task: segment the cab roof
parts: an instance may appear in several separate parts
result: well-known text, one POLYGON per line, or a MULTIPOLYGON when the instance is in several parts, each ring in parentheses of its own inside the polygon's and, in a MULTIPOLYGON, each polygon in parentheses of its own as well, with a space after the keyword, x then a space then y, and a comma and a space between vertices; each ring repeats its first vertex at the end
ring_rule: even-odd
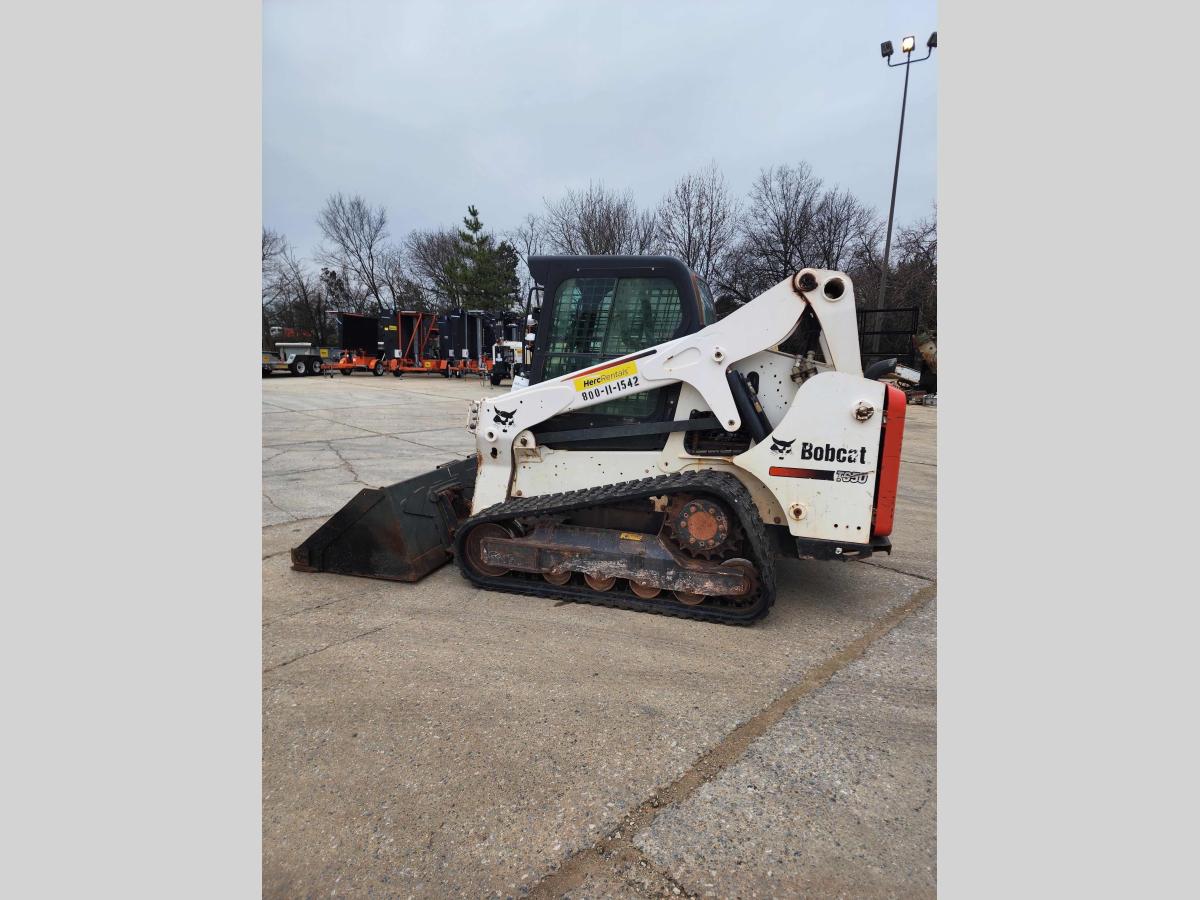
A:
POLYGON ((673 256, 558 255, 530 256, 528 263, 529 271, 537 283, 544 286, 556 283, 566 278, 584 275, 600 275, 610 277, 660 275, 671 278, 678 282, 689 283, 694 274, 684 262, 673 256))

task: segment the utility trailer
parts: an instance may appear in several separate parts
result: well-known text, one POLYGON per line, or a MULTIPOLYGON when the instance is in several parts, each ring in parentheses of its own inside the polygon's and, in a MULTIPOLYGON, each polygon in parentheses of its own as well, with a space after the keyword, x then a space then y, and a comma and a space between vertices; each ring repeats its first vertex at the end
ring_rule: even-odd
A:
POLYGON ((407 373, 440 373, 444 376, 448 376, 449 361, 442 357, 439 326, 439 316, 430 312, 406 311, 396 311, 396 345, 387 364, 389 369, 397 377, 407 373))
POLYGON ((338 312, 337 317, 341 345, 343 349, 337 362, 326 366, 348 376, 357 371, 369 372, 376 376, 384 375, 388 368, 384 348, 385 342, 381 338, 383 327, 380 317, 338 312))
POLYGON ((484 311, 458 308, 440 315, 437 320, 439 343, 439 352, 446 365, 442 372, 445 377, 461 377, 465 374, 485 374, 491 370, 491 358, 489 354, 492 344, 490 338, 494 316, 484 311))
POLYGON ((274 351, 262 350, 262 377, 266 378, 277 372, 288 372, 296 376, 320 375, 325 364, 320 351, 310 343, 276 343, 274 351))

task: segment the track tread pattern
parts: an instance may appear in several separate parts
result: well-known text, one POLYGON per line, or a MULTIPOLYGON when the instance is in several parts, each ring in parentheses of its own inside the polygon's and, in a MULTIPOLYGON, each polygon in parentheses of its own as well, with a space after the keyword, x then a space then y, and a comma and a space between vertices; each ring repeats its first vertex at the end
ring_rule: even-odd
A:
POLYGON ((511 500, 489 507, 462 523, 456 533, 455 554, 460 570, 473 583, 482 589, 564 600, 725 624, 748 625, 764 617, 774 602, 776 588, 773 557, 763 524, 748 490, 734 475, 710 471, 690 471, 592 488, 511 500), (751 560, 758 569, 760 582, 760 602, 747 610, 734 610, 718 607, 690 607, 672 600, 643 600, 629 591, 598 592, 572 584, 559 587, 544 581, 505 576, 491 577, 470 569, 463 548, 468 533, 477 525, 526 517, 563 514, 580 509, 678 492, 700 492, 714 495, 729 505, 741 524, 751 548, 751 560))

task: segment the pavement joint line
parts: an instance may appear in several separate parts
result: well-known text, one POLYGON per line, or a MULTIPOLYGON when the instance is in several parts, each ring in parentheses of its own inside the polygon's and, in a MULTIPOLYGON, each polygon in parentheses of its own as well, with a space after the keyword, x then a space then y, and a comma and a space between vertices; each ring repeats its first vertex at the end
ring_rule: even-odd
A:
MULTIPOLYGON (((265 627, 306 612, 317 610, 342 601, 346 598, 338 596, 337 598, 280 615, 268 620, 264 620, 262 624, 265 627)), ((280 551, 283 552, 291 552, 289 551, 280 551)))
MULTIPOLYGON (((273 410, 263 413, 265 414, 288 413, 311 413, 334 412, 353 410, 366 410, 387 409, 395 407, 406 407, 410 404, 400 403, 376 403, 372 402, 355 405, 332 407, 323 407, 315 409, 297 410, 290 409, 273 404, 267 404, 274 406, 273 410)), ((449 403, 458 399, 443 397, 439 398, 435 395, 423 395, 449 403)))
POLYGON ((902 457, 900 462, 934 467, 938 466, 936 462, 928 462, 910 459, 906 459, 902 457))
MULTIPOLYGON (((401 437, 398 435, 387 435, 387 437, 429 449, 437 450, 443 452, 447 452, 446 448, 430 445, 415 441, 410 438, 401 437)), ((472 454, 459 451, 448 451, 456 454, 461 454, 463 458, 469 458, 472 454)))
POLYGON ((262 670, 262 674, 268 674, 292 663, 324 651, 331 648, 345 644, 380 631, 397 624, 396 620, 378 626, 340 641, 336 641, 322 647, 302 653, 285 661, 262 670))
POLYGON ((886 564, 882 561, 877 562, 869 560, 859 560, 858 562, 878 568, 897 573, 921 580, 930 584, 936 583, 936 579, 928 576, 905 570, 886 564))
POLYGON ((265 478, 278 478, 301 474, 335 470, 347 468, 347 464, 344 461, 338 465, 318 467, 296 470, 291 470, 268 473, 263 476, 265 478))
MULTIPOLYGON (((527 896, 540 899, 558 898, 581 885, 589 875, 604 873, 619 878, 614 861, 629 858, 631 850, 645 857, 632 841, 634 836, 649 827, 664 809, 683 803, 697 791, 743 757, 751 743, 780 721, 793 706, 826 685, 837 673, 862 657, 875 643, 936 597, 937 584, 936 580, 918 589, 908 600, 891 610, 859 636, 830 657, 806 671, 798 682, 700 756, 680 777, 627 814, 619 826, 591 846, 576 852, 554 871, 534 884, 527 896)), ((679 886, 685 897, 694 897, 700 894, 679 886)), ((670 878, 655 865, 653 871, 665 878, 670 878)))
MULTIPOLYGON (((329 439, 322 441, 308 441, 291 444, 284 443, 269 445, 272 449, 281 447, 298 446, 309 444, 324 444, 333 449, 332 442, 339 441, 365 439, 369 436, 374 436, 406 441, 415 445, 444 452, 447 448, 425 444, 401 436, 401 434, 413 432, 398 432, 388 433, 378 432, 361 426, 313 415, 300 411, 296 411, 302 415, 322 421, 329 422, 362 431, 367 432, 367 435, 329 439)), ((460 430, 452 427, 437 429, 426 429, 417 433, 424 433, 424 431, 439 431, 460 430)), ((463 454, 464 459, 471 454, 463 454)), ((466 430, 464 425, 461 430, 466 430)), ((456 453, 460 451, 449 451, 456 453)))

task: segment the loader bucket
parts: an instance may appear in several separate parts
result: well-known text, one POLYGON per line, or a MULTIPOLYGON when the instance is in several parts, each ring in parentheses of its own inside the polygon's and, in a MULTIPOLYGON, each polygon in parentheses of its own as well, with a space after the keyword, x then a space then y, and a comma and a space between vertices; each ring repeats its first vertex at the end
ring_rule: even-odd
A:
POLYGON ((452 558, 453 533, 459 521, 468 515, 476 474, 476 459, 470 458, 437 467, 434 471, 383 488, 362 490, 303 543, 291 551, 293 569, 308 572, 327 572, 409 582, 416 582, 452 558))

